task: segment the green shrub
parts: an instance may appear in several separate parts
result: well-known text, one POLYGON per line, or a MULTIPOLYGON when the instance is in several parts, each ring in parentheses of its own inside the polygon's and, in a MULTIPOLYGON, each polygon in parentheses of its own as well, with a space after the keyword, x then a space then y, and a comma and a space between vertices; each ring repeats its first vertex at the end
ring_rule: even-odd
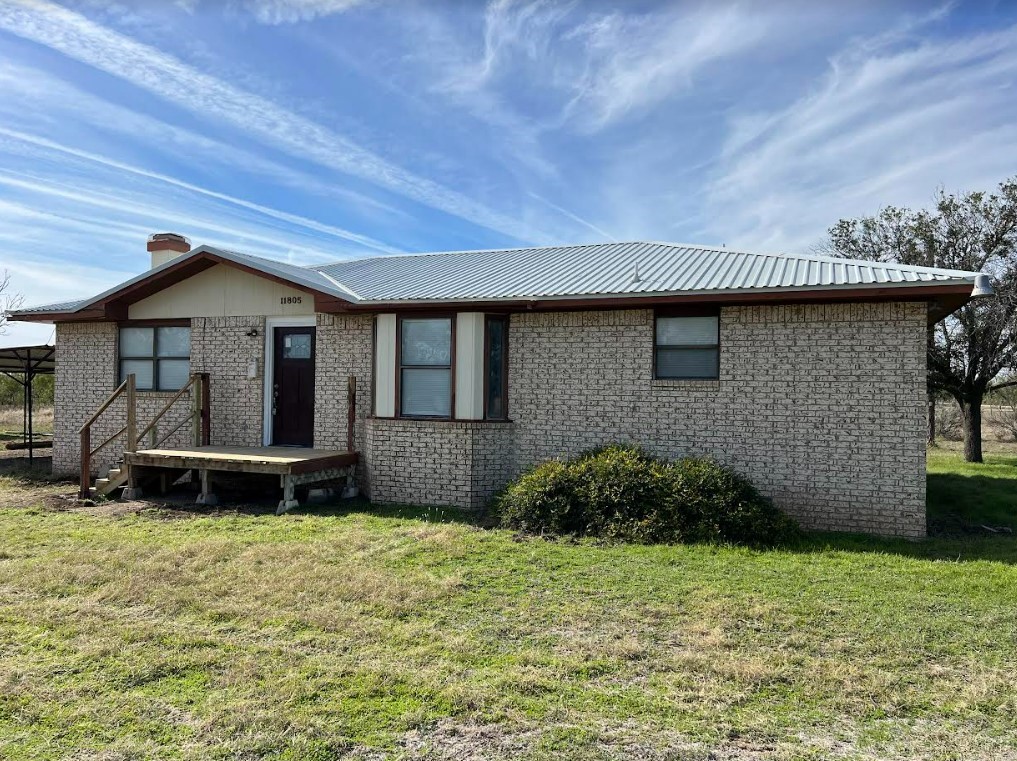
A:
POLYGON ((569 460, 548 460, 525 473, 494 498, 493 507, 503 526, 534 534, 590 536, 645 543, 671 543, 707 541, 763 546, 789 541, 798 534, 797 525, 757 491, 746 479, 708 459, 688 458, 675 461, 661 460, 631 446, 611 445, 587 452, 569 460))

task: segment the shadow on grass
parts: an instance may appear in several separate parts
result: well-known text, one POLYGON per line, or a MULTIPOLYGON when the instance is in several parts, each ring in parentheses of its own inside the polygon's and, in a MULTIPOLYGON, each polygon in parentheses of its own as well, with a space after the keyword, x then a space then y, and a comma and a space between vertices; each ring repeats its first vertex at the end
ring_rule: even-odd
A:
POLYGON ((52 457, 48 454, 43 456, 36 454, 30 466, 28 454, 22 451, 10 452, 0 450, 4 454, 0 458, 0 477, 4 477, 14 479, 27 485, 38 484, 48 484, 66 480, 66 478, 52 476, 52 457))
POLYGON ((1012 535, 972 535, 961 538, 932 536, 917 540, 883 538, 860 534, 854 534, 817 532, 810 534, 798 543, 788 549, 793 552, 804 553, 845 552, 895 555, 915 559, 960 562, 986 561, 1017 565, 1017 538, 1012 535))
MULTIPOLYGON (((448 507, 437 507, 402 505, 376 505, 363 498, 346 500, 310 501, 286 512, 286 516, 314 518, 344 517, 355 515, 433 523, 468 525, 487 528, 491 525, 481 514, 448 507)), ((151 509, 164 511, 165 517, 219 517, 246 516, 257 517, 275 514, 280 496, 254 496, 250 493, 242 495, 219 492, 221 503, 215 506, 203 506, 194 503, 195 494, 184 489, 177 489, 164 496, 143 498, 151 509)))
POLYGON ((930 534, 954 536, 970 533, 984 533, 984 526, 1008 528, 1012 531, 1017 531, 1017 478, 1010 478, 952 473, 934 473, 927 476, 927 505, 930 534))

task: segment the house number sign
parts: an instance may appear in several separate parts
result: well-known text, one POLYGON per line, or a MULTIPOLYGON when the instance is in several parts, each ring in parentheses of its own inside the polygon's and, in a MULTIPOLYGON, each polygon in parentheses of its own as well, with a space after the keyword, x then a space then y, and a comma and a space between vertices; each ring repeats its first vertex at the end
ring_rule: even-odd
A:
POLYGON ((280 304, 284 305, 293 304, 302 304, 302 296, 286 296, 284 297, 280 297, 280 304))

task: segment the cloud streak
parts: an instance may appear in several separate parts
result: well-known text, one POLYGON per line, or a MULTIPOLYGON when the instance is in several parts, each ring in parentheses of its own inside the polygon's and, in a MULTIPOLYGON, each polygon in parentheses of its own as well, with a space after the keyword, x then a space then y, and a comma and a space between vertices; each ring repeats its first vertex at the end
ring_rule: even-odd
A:
POLYGON ((1012 87, 1017 71, 1017 26, 959 39, 918 41, 900 33, 856 41, 831 59, 829 70, 815 91, 772 113, 735 114, 707 189, 707 216, 722 217, 728 243, 803 249, 816 242, 837 218, 875 212, 882 205, 926 205, 938 184, 954 189, 989 189, 1013 170, 1012 156, 1017 155, 1017 114, 1012 87), (1010 167, 999 158, 1011 156, 1010 167))
POLYGON ((302 216, 289 213, 202 187, 156 172, 147 170, 92 153, 62 145, 49 140, 0 127, 0 135, 98 164, 147 179, 159 181, 168 185, 252 211, 264 216, 283 221, 301 228, 355 243, 366 248, 385 253, 393 253, 393 248, 371 238, 302 216))
POLYGON ((178 59, 93 22, 81 15, 45 2, 26 3, 9 0, 0 4, 0 29, 51 48, 151 92, 202 117, 222 121, 295 156, 371 182, 414 201, 523 241, 547 236, 460 193, 404 169, 355 144, 352 140, 311 120, 191 67, 178 59))

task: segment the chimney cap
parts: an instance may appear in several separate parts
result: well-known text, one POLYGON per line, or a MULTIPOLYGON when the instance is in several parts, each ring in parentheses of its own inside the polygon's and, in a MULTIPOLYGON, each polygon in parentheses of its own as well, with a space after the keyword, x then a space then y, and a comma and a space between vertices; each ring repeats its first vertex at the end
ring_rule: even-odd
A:
POLYGON ((185 253, 189 252, 191 247, 189 239, 182 235, 174 233, 154 233, 148 237, 147 244, 147 249, 149 252, 170 250, 185 253))

